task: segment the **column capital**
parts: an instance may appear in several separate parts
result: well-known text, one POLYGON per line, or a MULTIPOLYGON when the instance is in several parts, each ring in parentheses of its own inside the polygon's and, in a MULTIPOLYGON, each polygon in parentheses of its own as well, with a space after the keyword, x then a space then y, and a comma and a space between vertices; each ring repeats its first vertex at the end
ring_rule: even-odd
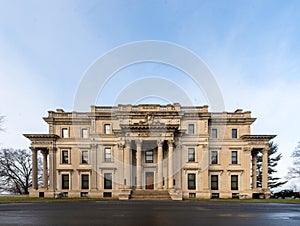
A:
POLYGON ((93 148, 97 148, 98 144, 93 143, 89 145, 91 146, 89 147, 93 148))
POLYGON ((174 145, 174 140, 168 140, 168 144, 169 146, 174 145))
POLYGON ((48 154, 48 150, 41 150, 41 152, 43 155, 47 155, 48 154))
POLYGON ((264 154, 267 154, 269 150, 269 146, 265 146, 262 150, 263 155, 264 154))
POLYGON ((125 148, 125 142, 123 141, 121 141, 117 143, 118 148, 121 149, 125 148))
POLYGON ((159 148, 160 147, 163 145, 164 141, 165 140, 157 140, 157 144, 159 148))
POLYGON ((142 143, 142 139, 136 139, 135 141, 137 148, 138 146, 141 147, 142 143))
POLYGON ((243 146, 243 151, 246 152, 251 152, 252 151, 252 147, 248 146, 244 147, 243 146))
POLYGON ((124 142, 124 146, 130 148, 131 146, 131 140, 126 139, 124 142))
POLYGON ((208 147, 208 144, 202 144, 202 148, 205 149, 209 148, 208 147))

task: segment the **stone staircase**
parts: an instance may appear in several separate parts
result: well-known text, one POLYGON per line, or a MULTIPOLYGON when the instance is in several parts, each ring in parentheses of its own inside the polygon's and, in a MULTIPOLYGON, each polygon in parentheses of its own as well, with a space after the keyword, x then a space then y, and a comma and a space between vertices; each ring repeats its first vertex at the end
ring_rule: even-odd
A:
POLYGON ((133 190, 131 195, 131 199, 136 200, 171 200, 171 198, 168 192, 169 191, 161 190, 133 190))

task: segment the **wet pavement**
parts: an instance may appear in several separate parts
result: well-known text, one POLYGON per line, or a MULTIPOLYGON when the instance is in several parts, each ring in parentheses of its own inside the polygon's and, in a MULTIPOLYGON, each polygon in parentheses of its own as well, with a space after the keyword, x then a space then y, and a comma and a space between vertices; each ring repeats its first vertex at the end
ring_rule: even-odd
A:
POLYGON ((121 225, 125 226, 130 225, 234 225, 255 225, 259 226, 266 225, 286 225, 300 225, 300 204, 255 203, 224 202, 204 201, 131 201, 89 201, 67 202, 43 202, 21 203, 0 203, 0 225, 116 225, 121 225))

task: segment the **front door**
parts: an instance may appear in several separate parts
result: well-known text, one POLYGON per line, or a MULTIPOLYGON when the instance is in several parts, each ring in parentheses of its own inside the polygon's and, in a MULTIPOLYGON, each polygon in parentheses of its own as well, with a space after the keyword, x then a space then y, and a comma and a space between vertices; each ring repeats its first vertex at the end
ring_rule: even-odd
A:
POLYGON ((154 189, 154 172, 146 172, 146 189, 154 189))

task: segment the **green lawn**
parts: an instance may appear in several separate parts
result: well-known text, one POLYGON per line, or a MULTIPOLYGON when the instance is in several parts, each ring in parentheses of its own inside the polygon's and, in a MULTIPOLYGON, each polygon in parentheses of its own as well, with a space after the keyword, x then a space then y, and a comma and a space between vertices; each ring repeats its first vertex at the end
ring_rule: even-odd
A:
POLYGON ((281 203, 296 204, 300 204, 300 199, 211 199, 208 201, 215 202, 230 202, 253 203, 281 203))
POLYGON ((73 201, 92 200, 112 200, 110 199, 104 199, 80 198, 42 198, 30 197, 27 195, 0 195, 0 203, 21 202, 52 202, 69 201, 73 201))

